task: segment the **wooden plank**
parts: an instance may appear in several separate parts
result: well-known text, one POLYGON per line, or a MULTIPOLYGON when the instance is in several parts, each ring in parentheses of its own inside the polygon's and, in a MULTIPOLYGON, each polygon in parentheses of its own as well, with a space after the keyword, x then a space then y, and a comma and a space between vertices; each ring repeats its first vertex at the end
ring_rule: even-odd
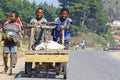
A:
POLYGON ((31 31, 30 36, 28 49, 31 50, 32 50, 31 47, 33 43, 34 37, 35 31, 34 33, 34 28, 31 28, 31 31))
POLYGON ((24 53, 27 55, 40 54, 68 54, 68 50, 40 50, 38 51, 28 51, 24 53))
POLYGON ((64 29, 62 29, 62 44, 64 47, 64 29))
POLYGON ((36 24, 27 24, 27 26, 31 28, 32 27, 36 27, 44 29, 54 29, 55 27, 56 26, 48 25, 36 24))
POLYGON ((25 55, 25 62, 68 62, 68 55, 25 55))

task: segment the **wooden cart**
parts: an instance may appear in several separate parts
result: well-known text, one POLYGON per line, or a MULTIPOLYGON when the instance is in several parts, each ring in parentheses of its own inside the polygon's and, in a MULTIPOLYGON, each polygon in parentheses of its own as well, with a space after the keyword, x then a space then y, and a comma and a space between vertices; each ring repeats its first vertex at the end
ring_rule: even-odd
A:
MULTIPOLYGON (((67 58, 69 58, 68 54, 68 50, 40 50, 38 51, 34 50, 30 50, 30 48, 29 49, 25 54, 25 72, 29 75, 27 76, 31 76, 27 73, 29 73, 28 70, 29 65, 26 64, 29 62, 39 62, 43 64, 41 64, 35 69, 35 68, 31 70, 35 70, 40 72, 41 71, 51 72, 55 72, 57 74, 55 75, 60 75, 62 74, 64 79, 68 78, 67 77, 67 64, 69 59, 67 58)), ((33 33, 33 28, 31 28, 31 32, 30 41, 32 41, 32 37, 34 32, 33 33)), ((52 29, 52 27, 50 26, 44 26, 46 25, 42 26, 42 28, 47 28, 52 29)), ((31 46, 32 42, 30 42, 29 45, 29 47, 31 46)), ((62 44, 64 44, 64 40, 63 41, 62 39, 62 44)), ((64 32, 63 30, 63 34, 64 35, 64 32)), ((64 38, 64 36, 63 36, 63 40, 64 38)))

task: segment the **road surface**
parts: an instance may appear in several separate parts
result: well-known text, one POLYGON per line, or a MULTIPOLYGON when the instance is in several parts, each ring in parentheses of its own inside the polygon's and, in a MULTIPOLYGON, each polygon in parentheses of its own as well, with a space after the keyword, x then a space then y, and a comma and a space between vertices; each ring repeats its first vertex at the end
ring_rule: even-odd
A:
POLYGON ((73 54, 70 54, 69 69, 68 80, 120 80, 120 59, 116 58, 112 53, 114 52, 98 51, 77 51, 79 52, 74 53, 76 52, 70 52, 73 54))
MULTIPOLYGON (((112 51, 105 51, 96 50, 92 51, 70 51, 69 54, 68 71, 68 75, 67 80, 120 80, 120 58, 114 55, 115 53, 112 51)), ((36 77, 30 78, 26 77, 28 76, 24 74, 24 58, 20 59, 19 59, 18 63, 15 69, 14 68, 14 72, 15 72, 13 76, 9 76, 6 74, 2 74, 2 69, 4 68, 0 68, 0 80, 64 80, 62 79, 56 79, 40 78, 36 77)), ((62 78, 60 77, 59 77, 57 78, 62 78)))

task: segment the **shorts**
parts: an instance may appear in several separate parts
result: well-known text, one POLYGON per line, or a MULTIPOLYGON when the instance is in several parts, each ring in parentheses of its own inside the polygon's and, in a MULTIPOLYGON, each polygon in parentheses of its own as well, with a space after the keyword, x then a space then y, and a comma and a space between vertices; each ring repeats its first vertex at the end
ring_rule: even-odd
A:
POLYGON ((15 41, 10 41, 6 40, 8 41, 4 41, 3 53, 16 53, 17 51, 17 43, 13 42, 15 41))

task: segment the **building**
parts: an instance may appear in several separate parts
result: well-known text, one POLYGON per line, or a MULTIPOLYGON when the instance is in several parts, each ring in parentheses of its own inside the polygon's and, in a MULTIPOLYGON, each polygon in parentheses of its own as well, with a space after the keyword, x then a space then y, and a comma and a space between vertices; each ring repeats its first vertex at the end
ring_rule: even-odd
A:
POLYGON ((112 22, 114 23, 110 24, 111 28, 111 33, 115 39, 116 42, 119 42, 120 40, 120 21, 114 21, 112 22))

